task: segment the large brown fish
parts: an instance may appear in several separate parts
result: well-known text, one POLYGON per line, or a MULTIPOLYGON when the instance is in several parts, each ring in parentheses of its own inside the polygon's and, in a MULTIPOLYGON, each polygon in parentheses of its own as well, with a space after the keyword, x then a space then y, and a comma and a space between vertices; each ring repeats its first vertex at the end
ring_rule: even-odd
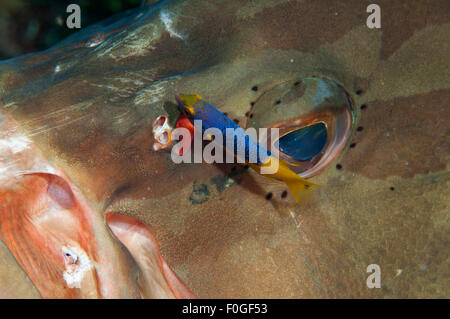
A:
MULTIPOLYGON (((126 245, 128 236, 109 233, 103 219, 108 211, 139 219, 153 229, 165 260, 197 297, 298 297, 414 298, 448 297, 449 179, 449 61, 450 3, 446 0, 398 0, 380 0, 382 29, 367 28, 367 4, 360 1, 270 0, 250 1, 191 0, 187 1, 162 1, 156 5, 125 12, 119 17, 85 28, 48 50, 0 62, 1 113, 7 111, 24 134, 54 171, 29 172, 17 178, 18 185, 7 193, 21 197, 31 184, 39 187, 28 195, 60 208, 63 220, 73 225, 67 238, 84 250, 89 261, 121 268, 125 273, 106 268, 85 272, 90 287, 127 286, 122 294, 111 287, 110 295, 140 296, 139 289, 130 282, 136 264, 147 267, 139 255, 131 258, 133 247, 123 249, 117 237, 126 245), (297 166, 301 176, 323 185, 305 205, 296 205, 285 186, 269 183, 259 175, 239 166, 195 164, 179 165, 170 160, 170 147, 154 150, 153 123, 162 115, 173 128, 179 115, 173 96, 178 92, 199 92, 214 99, 221 111, 244 128, 278 127, 283 135, 319 121, 326 124, 328 137, 323 152, 297 166), (374 263, 381 267, 381 288, 367 288, 367 267, 374 263), (113 273, 117 283, 106 281, 113 273)), ((27 218, 18 216, 2 225, 2 261, 0 279, 6 295, 15 284, 17 294, 25 294, 26 287, 41 287, 38 271, 25 268, 42 255, 20 247, 40 248, 20 238, 39 226, 45 239, 51 234, 50 229, 66 230, 58 221, 46 223, 27 210, 33 202, 12 200, 18 211, 27 212, 27 218), (18 224, 17 238, 6 230, 18 224)), ((55 263, 51 275, 64 285, 65 260, 62 242, 48 239, 54 248, 45 250, 55 263)), ((8 170, 15 157, 7 153, 0 153, 6 164, 0 170, 8 170)), ((175 294, 168 283, 162 294, 175 294)), ((9 133, 3 133, 1 141, 9 141, 9 133)), ((295 158, 286 156, 287 161, 298 162, 295 158)), ((78 295, 63 292, 61 287, 59 295, 78 295)), ((142 275, 139 282, 150 282, 142 275)), ((155 282, 161 282, 162 270, 155 282)), ((95 288, 91 296, 103 290, 95 288)))

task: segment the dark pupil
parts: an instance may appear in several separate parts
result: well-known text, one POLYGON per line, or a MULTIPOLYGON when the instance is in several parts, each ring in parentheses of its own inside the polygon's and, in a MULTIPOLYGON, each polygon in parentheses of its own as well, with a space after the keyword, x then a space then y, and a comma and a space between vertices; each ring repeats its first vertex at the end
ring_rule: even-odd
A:
POLYGON ((327 140, 327 131, 326 126, 322 123, 318 123, 313 125, 301 128, 291 132, 283 136, 279 139, 279 147, 280 151, 294 159, 300 161, 307 161, 321 152, 325 145, 327 140))

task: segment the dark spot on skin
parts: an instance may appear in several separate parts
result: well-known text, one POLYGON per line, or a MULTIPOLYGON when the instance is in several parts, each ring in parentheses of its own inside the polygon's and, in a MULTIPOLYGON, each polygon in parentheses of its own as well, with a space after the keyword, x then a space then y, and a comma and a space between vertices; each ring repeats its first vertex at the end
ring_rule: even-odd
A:
POLYGON ((360 108, 361 110, 366 109, 367 105, 365 104, 361 105, 360 108))
POLYGON ((287 197, 288 192, 285 190, 284 190, 281 195, 281 199, 282 197, 283 199, 287 197))
POLYGON ((396 189, 394 187, 390 187, 390 190, 393 191, 396 189))
POLYGON ((257 91, 258 89, 258 87, 257 86, 254 86, 251 88, 253 91, 257 91))
POLYGON ((341 164, 337 164, 336 167, 336 169, 340 170, 341 168, 342 170, 342 165, 341 164))
POLYGON ((193 191, 189 199, 192 205, 193 204, 201 204, 205 202, 209 199, 210 192, 206 184, 201 184, 197 185, 194 181, 193 186, 193 191))
POLYGON ((239 123, 239 120, 237 119, 232 120, 237 124, 239 123))
POLYGON ((266 200, 271 200, 273 196, 272 192, 270 192, 266 195, 265 199, 266 197, 266 200))
POLYGON ((356 91, 355 92, 356 95, 360 95, 364 94, 369 90, 370 86, 370 82, 368 79, 364 78, 357 77, 355 80, 355 82, 354 87, 356 91))
POLYGON ((356 143, 352 143, 351 145, 350 143, 350 148, 354 148, 356 145, 356 143))
POLYGON ((275 105, 279 105, 281 102, 281 100, 277 100, 275 103, 275 105))
POLYGON ((362 131, 363 129, 362 125, 361 127, 360 125, 358 128, 357 126, 357 131, 362 131))

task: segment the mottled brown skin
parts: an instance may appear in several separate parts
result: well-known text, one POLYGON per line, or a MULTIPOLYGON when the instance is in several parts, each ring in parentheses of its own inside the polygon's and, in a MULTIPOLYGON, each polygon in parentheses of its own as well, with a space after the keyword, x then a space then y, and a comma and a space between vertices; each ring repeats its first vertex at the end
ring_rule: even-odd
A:
POLYGON ((0 92, 3 103, 48 158, 66 173, 92 203, 103 205, 105 210, 123 213, 143 220, 154 230, 165 260, 197 297, 337 297, 448 297, 448 165, 449 147, 447 128, 450 62, 447 56, 450 17, 448 1, 410 1, 407 6, 401 1, 379 1, 382 11, 382 30, 370 30, 365 26, 367 1, 301 1, 196 1, 176 2, 157 8, 154 14, 120 34, 114 33, 100 46, 89 48, 82 45, 92 34, 86 29, 84 39, 75 39, 53 49, 0 64, 0 92), (355 103, 356 120, 353 133, 340 157, 312 180, 324 185, 309 201, 298 207, 291 197, 281 198, 284 187, 239 167, 224 188, 217 183, 231 173, 232 165, 173 164, 168 151, 153 152, 152 124, 157 116, 167 114, 163 103, 174 102, 175 93, 199 93, 234 118, 244 121, 252 101, 255 109, 269 107, 258 102, 259 96, 279 83, 312 75, 331 77, 348 90, 355 103), (161 9, 179 13, 172 28, 184 36, 184 40, 172 35, 162 27, 155 41, 138 48, 123 39, 136 31, 136 39, 149 39, 152 30, 144 27, 161 24, 158 14, 161 9), (368 289, 366 267, 374 263, 381 266, 382 289, 368 289), (55 64, 60 62, 62 71, 54 75, 55 64), (43 124, 49 129, 35 134, 43 124), (272 200, 266 200, 267 192, 273 192, 272 200), (159 82, 164 89, 155 89, 159 82), (258 91, 250 90, 258 84, 258 91))

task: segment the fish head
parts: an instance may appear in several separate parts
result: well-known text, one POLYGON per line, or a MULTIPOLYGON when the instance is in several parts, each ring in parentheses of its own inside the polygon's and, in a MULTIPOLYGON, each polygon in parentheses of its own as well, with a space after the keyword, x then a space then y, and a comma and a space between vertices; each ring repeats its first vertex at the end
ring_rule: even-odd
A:
POLYGON ((183 94, 179 93, 181 94, 176 95, 176 99, 178 103, 180 110, 184 115, 190 119, 194 118, 196 114, 196 103, 197 101, 202 99, 201 95, 195 94, 191 95, 183 94))

